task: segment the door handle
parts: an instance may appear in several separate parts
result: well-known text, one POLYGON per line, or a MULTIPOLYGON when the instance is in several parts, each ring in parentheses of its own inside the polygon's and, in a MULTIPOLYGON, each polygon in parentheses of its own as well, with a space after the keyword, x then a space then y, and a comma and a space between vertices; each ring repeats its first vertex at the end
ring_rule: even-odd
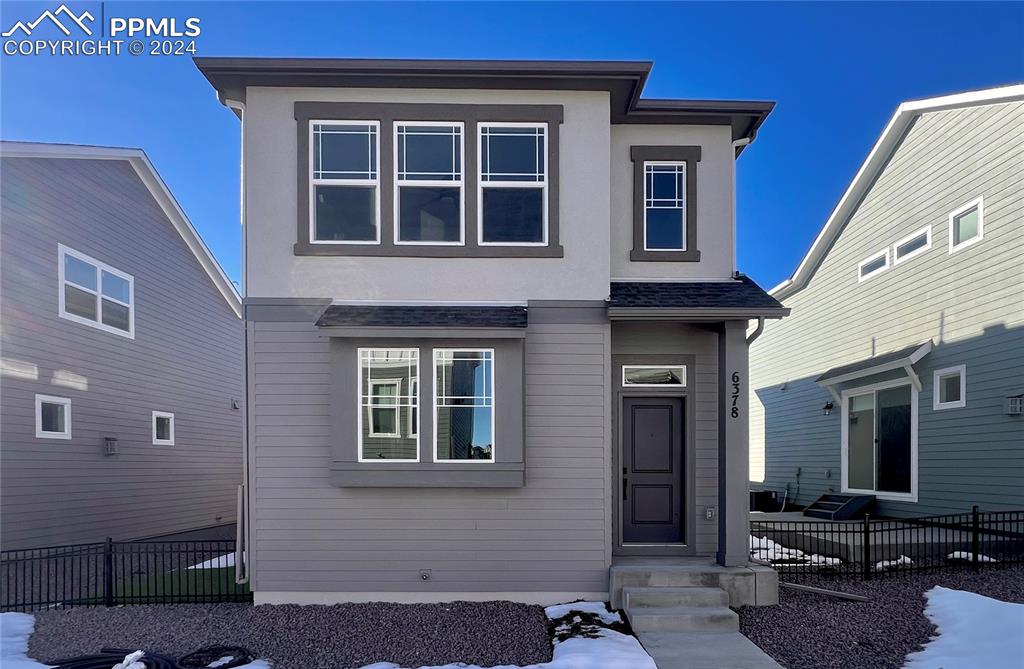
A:
POLYGON ((623 470, 622 485, 622 498, 624 502, 627 498, 628 479, 625 475, 629 472, 624 466, 623 470))

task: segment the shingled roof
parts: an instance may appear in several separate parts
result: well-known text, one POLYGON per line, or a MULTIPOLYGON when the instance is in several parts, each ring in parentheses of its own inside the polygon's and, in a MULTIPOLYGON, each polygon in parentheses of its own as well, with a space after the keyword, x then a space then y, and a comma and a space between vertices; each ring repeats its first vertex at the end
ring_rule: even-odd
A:
POLYGON ((444 327, 477 328, 525 328, 527 324, 527 309, 520 306, 448 306, 384 305, 331 305, 319 318, 316 325, 322 327, 444 327))
POLYGON ((647 311, 654 310, 729 313, 733 312, 737 315, 779 317, 787 315, 789 311, 777 300, 769 295, 748 277, 741 275, 734 280, 723 281, 675 282, 612 282, 608 309, 612 315, 626 315, 630 310, 647 311))

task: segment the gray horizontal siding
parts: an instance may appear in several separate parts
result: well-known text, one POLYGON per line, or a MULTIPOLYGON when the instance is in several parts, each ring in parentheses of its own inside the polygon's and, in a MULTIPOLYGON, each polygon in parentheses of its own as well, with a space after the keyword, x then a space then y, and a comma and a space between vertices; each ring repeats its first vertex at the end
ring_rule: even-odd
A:
POLYGON ((919 399, 919 503, 881 503, 881 512, 902 515, 963 511, 976 503, 988 508, 1024 508, 1024 420, 1003 415, 1005 396, 1024 393, 1024 289, 1023 241, 1020 224, 1024 217, 1024 134, 1024 104, 1014 103, 928 113, 917 120, 805 288, 786 300, 794 315, 770 324, 751 350, 751 480, 771 488, 797 490, 796 468, 801 467, 798 503, 807 503, 823 492, 840 489, 840 410, 823 417, 821 410, 829 395, 812 381, 826 369, 930 339, 936 346, 917 366, 924 386, 919 399), (857 263, 927 225, 932 227, 932 248, 862 283, 857 283, 857 263), (948 213, 979 196, 984 196, 984 240, 952 254, 948 252, 948 213), (932 371, 960 364, 967 364, 967 407, 932 411, 932 371))
MULTIPOLYGON (((498 489, 419 488, 415 489, 338 488, 331 485, 329 342, 308 323, 250 322, 253 418, 253 495, 254 589, 259 592, 539 592, 546 591, 605 592, 609 552, 606 368, 607 325, 535 325, 528 328, 526 342, 526 487, 498 489), (420 580, 420 569, 431 569, 431 581, 420 580)), ((429 435, 423 435, 422 455, 429 458, 429 435)))
POLYGON ((3 343, 2 412, 2 544, 7 548, 150 536, 234 521, 235 489, 241 478, 241 411, 231 409, 231 399, 243 399, 242 325, 126 160, 3 159, 2 294, 3 343), (128 339, 58 317, 58 242, 133 274, 135 293, 135 339, 128 339), (72 399, 72 440, 36 439, 34 431, 34 395, 38 392, 72 399), (175 446, 151 445, 151 411, 175 412, 175 446), (104 456, 103 438, 117 437, 120 454, 104 456), (28 378, 16 371, 28 365, 37 371, 28 378), (70 374, 77 380, 72 388, 59 382, 70 374))

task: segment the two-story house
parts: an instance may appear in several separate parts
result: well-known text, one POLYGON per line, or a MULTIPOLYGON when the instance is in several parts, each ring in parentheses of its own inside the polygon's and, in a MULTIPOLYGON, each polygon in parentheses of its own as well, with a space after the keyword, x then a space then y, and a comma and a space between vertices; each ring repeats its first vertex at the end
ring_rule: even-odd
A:
POLYGON ((792 277, 773 289, 771 294, 793 309, 794 316, 769 326, 751 349, 751 481, 802 508, 823 495, 871 495, 877 499, 876 513, 901 517, 966 512, 975 504, 990 510, 1024 509, 1024 259, 1024 86, 1018 85, 902 103, 895 113, 792 277))
MULTIPOLYGON (((241 120, 248 391, 247 570, 257 602, 484 599, 554 602, 585 598, 620 600, 622 586, 648 584, 657 565, 688 565, 741 582, 730 590, 732 604, 772 601, 773 571, 748 566, 747 330, 752 319, 779 318, 787 311, 735 268, 734 163, 773 107, 772 103, 641 99, 650 62, 425 61, 198 58, 197 66, 241 120)), ((678 585, 702 582, 679 572, 678 585)))
MULTIPOLYGON (((2 141, 0 145, 0 323, 0 546, 13 549, 144 538, 234 523, 242 466, 244 367, 241 298, 145 154, 139 149, 2 141)), ((204 536, 233 536, 229 527, 204 536)))

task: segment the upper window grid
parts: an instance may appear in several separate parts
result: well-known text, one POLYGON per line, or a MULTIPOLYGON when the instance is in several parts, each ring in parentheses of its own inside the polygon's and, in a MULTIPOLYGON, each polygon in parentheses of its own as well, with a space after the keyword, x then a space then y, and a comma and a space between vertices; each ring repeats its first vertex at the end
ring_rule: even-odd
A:
POLYGON ((929 250, 931 246, 931 226, 917 231, 900 240, 893 245, 893 265, 897 265, 929 250))
POLYGON ((357 434, 358 462, 418 462, 420 457, 418 424, 415 431, 408 429, 409 434, 405 436, 391 432, 386 433, 376 432, 377 426, 373 416, 375 410, 394 411, 396 415, 393 423, 399 431, 403 425, 408 426, 411 419, 402 420, 403 411, 407 416, 415 412, 417 423, 419 405, 418 380, 419 350, 415 348, 359 348, 357 354, 359 389, 358 395, 357 434), (405 445, 396 443, 368 444, 365 439, 382 437, 396 442, 406 437, 414 440, 415 456, 406 458, 382 457, 386 450, 405 451, 405 445), (378 457, 368 457, 365 450, 369 447, 377 447, 378 457), (396 392, 379 393, 378 389, 397 386, 396 392))
POLYGON ((478 160, 479 170, 477 206, 478 239, 481 246, 545 246, 549 243, 547 151, 548 147, 548 124, 501 122, 480 122, 478 126, 478 160), (485 189, 536 189, 541 191, 540 204, 541 225, 539 239, 527 241, 487 241, 485 229, 485 189), (534 153, 532 161, 527 157, 518 170, 503 168, 516 160, 500 157, 501 143, 510 149, 514 139, 519 139, 520 150, 525 147, 534 153), (491 168, 497 162, 497 169, 491 168))
POLYGON ((381 244, 380 180, 379 175, 380 135, 380 124, 376 121, 364 121, 312 120, 310 124, 310 210, 309 214, 310 224, 309 237, 312 244, 381 244), (336 239, 320 238, 317 229, 317 209, 318 199, 317 186, 355 186, 372 191, 373 224, 374 232, 372 239, 336 239), (351 161, 359 161, 363 152, 361 146, 356 150, 360 137, 366 137, 366 165, 358 165, 354 162, 345 166, 355 169, 324 169, 325 157, 325 136, 327 141, 327 167, 340 166, 329 157, 333 146, 340 151, 343 142, 332 142, 333 139, 342 139, 352 151, 351 161))
POLYGON ((686 162, 678 162, 646 161, 644 165, 644 212, 643 231, 644 251, 686 251, 686 210, 685 206, 686 186, 686 162), (660 244, 652 239, 651 228, 652 224, 664 229, 658 231, 665 238, 660 244))
POLYGON ((948 227, 949 239, 949 252, 952 253, 982 240, 984 231, 984 205, 982 196, 959 207, 949 214, 949 223, 948 227), (966 227, 973 224, 973 230, 971 235, 965 237, 961 226, 966 227))
POLYGON ((394 238, 397 245, 443 245, 456 246, 465 244, 464 143, 464 123, 443 121, 395 121, 394 126, 395 179, 394 198, 394 238), (451 191, 457 191, 457 216, 445 202, 451 198, 451 191), (418 221, 411 211, 413 207, 418 207, 418 221), (403 195, 408 195, 408 201, 403 202, 403 195), (403 188, 410 190, 403 194, 403 188))
MULTIPOLYGON (((461 348, 457 349, 433 349, 434 367, 434 439, 433 458, 435 462, 455 463, 464 462, 494 462, 495 432, 494 389, 494 349, 461 348), (447 409, 451 415, 457 410, 464 411, 468 409, 471 413, 471 436, 475 437, 478 426, 490 443, 485 445, 467 444, 470 451, 467 457, 456 457, 440 458, 438 452, 440 447, 439 428, 441 424, 440 413, 447 409), (455 394, 447 391, 456 384, 455 378, 449 378, 449 373, 454 373, 455 366, 459 361, 479 364, 479 385, 473 379, 474 394, 455 394), (488 457, 472 457, 479 450, 488 453, 488 457), (486 421, 477 420, 482 416, 486 416, 486 421)), ((446 424, 453 423, 450 416, 446 424)))
POLYGON ((133 276, 59 243, 58 247, 59 317, 134 339, 134 297, 133 276))
POLYGON ((874 276, 883 272, 889 268, 889 250, 888 247, 860 262, 858 266, 858 282, 864 281, 874 276))

